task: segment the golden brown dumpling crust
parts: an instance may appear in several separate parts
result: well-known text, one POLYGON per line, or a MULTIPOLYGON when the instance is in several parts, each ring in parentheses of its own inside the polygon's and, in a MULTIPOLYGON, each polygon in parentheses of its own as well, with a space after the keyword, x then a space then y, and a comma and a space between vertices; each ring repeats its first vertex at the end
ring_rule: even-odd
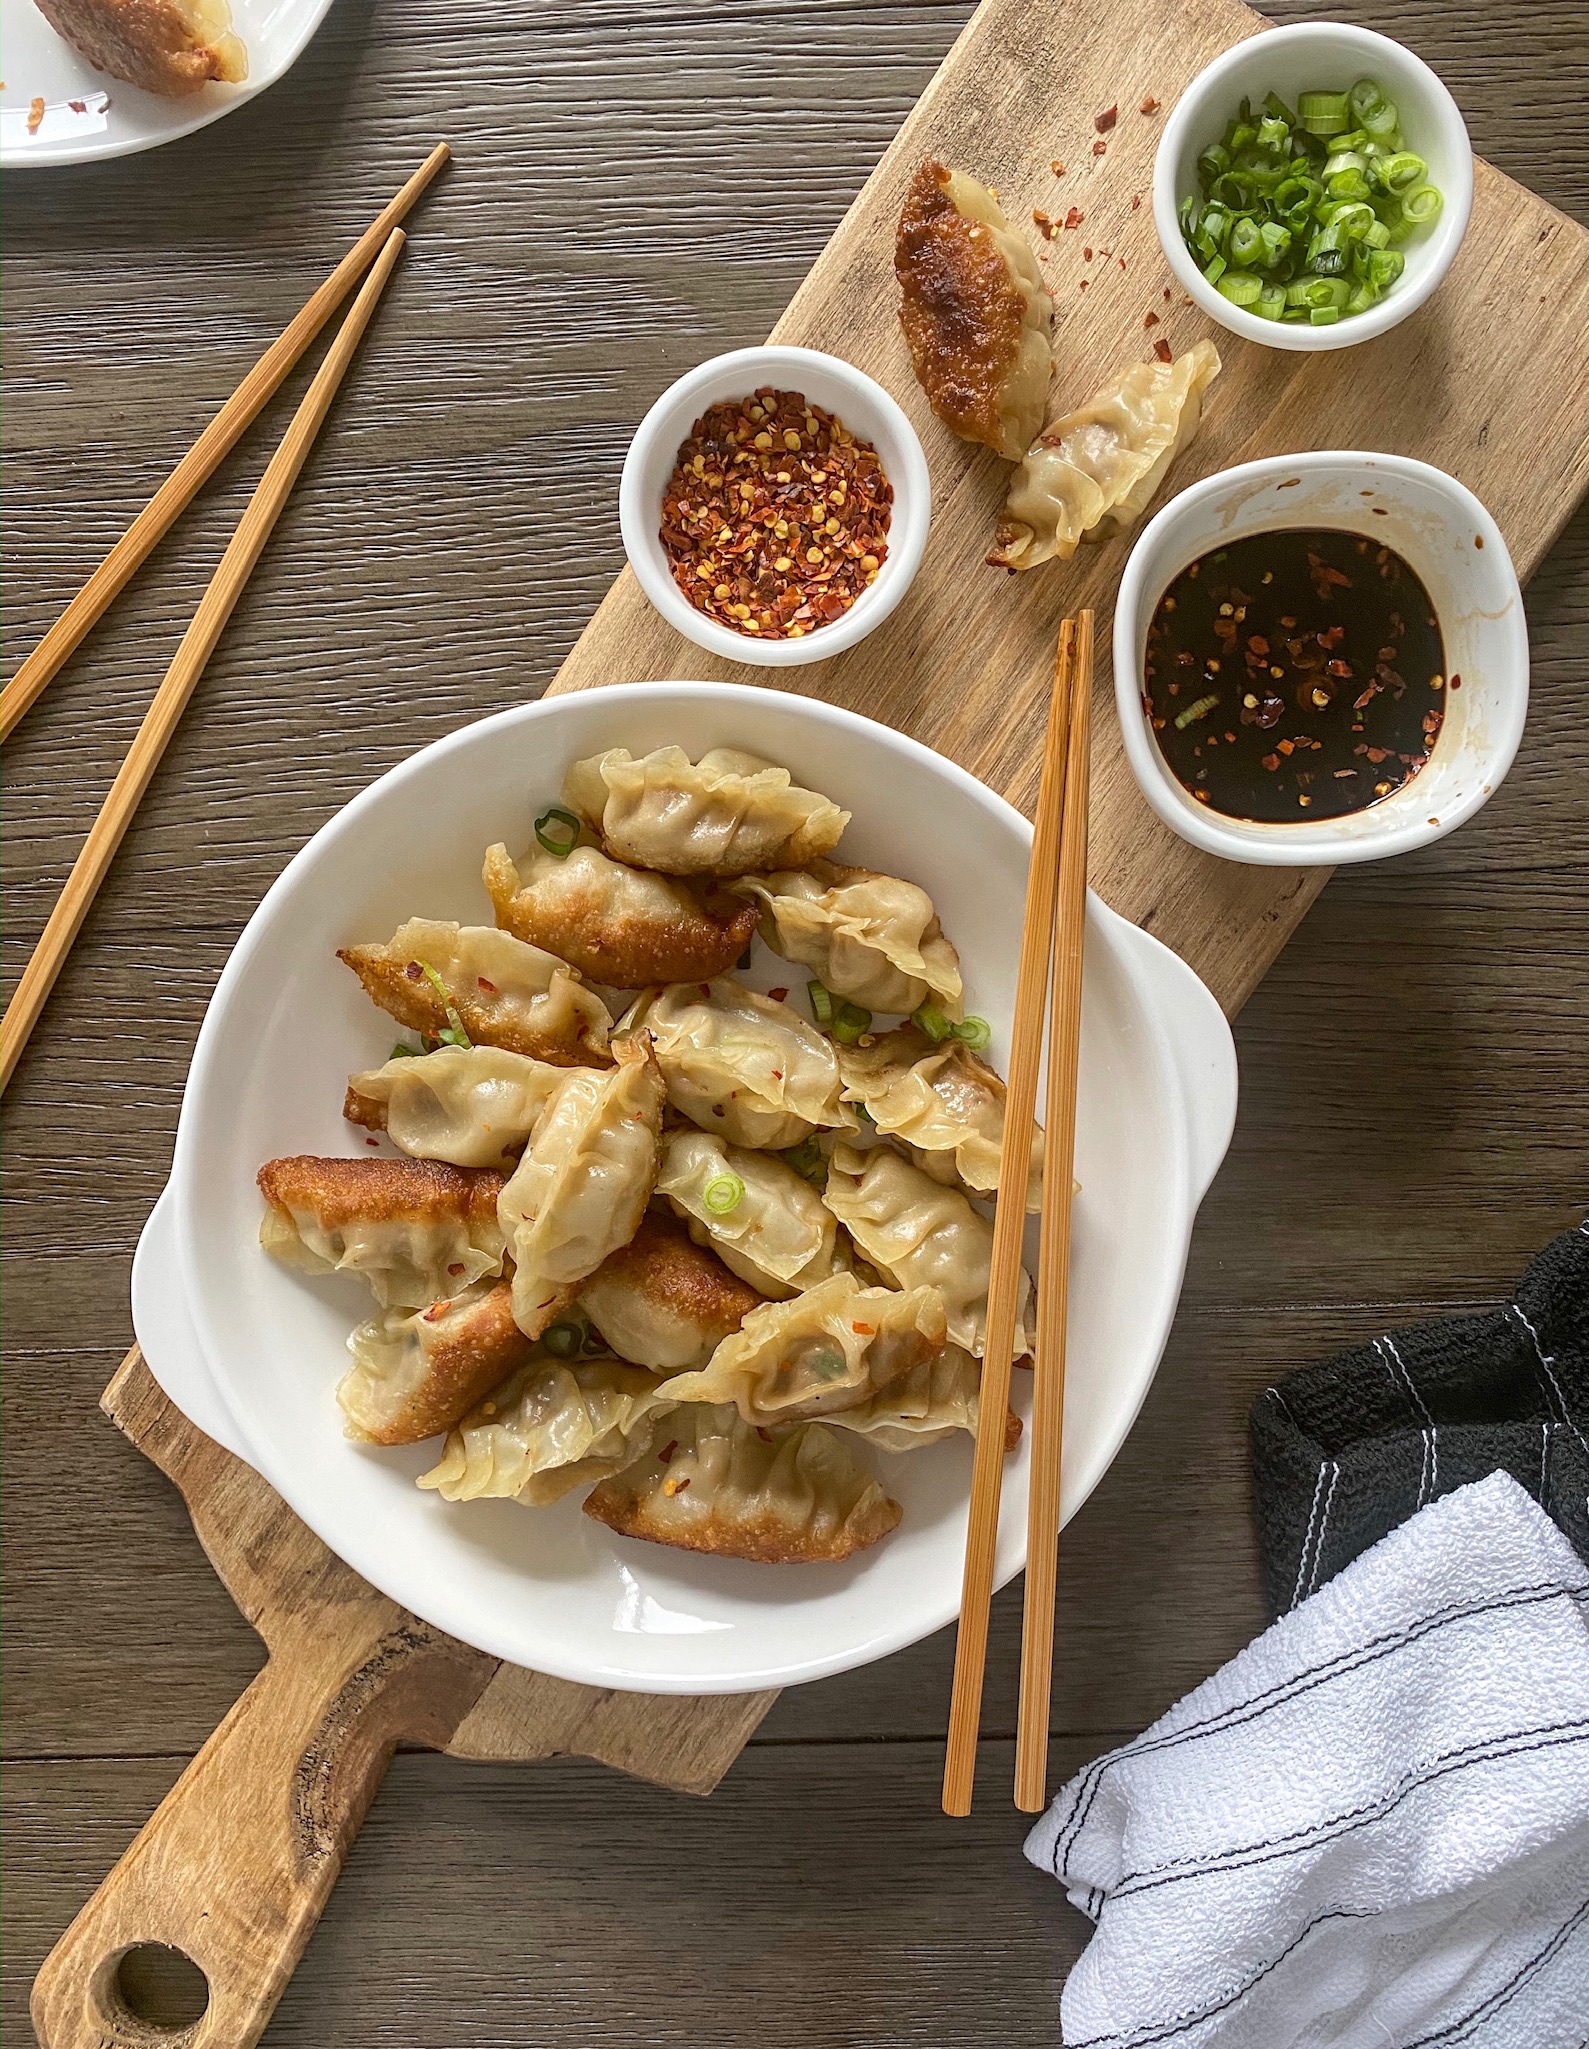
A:
POLYGON ((303 1155, 282 1157, 264 1164, 256 1179, 267 1202, 285 1216, 296 1210, 311 1212, 324 1230, 337 1230, 349 1223, 454 1216, 465 1222, 488 1226, 496 1222, 497 1200, 506 1177, 492 1170, 459 1168, 442 1162, 405 1158, 340 1158, 303 1155))
POLYGON ((647 871, 627 869, 595 848, 578 848, 555 868, 533 856, 525 863, 515 863, 502 845, 487 850, 483 877, 498 926, 513 936, 558 955, 592 980, 617 989, 637 989, 659 984, 707 980, 730 971, 750 943, 757 923, 757 908, 709 884, 700 889, 647 871))
POLYGON ((384 1446, 418 1443, 454 1427, 470 1409, 529 1358, 533 1347, 513 1319, 511 1286, 504 1281, 489 1289, 479 1300, 458 1307, 447 1298, 433 1304, 414 1319, 415 1336, 426 1365, 422 1378, 403 1399, 379 1418, 361 1412, 349 1434, 384 1446))
POLYGON ((652 1210, 645 1216, 633 1240, 611 1253, 581 1290, 581 1303, 616 1354, 659 1371, 680 1371, 671 1359, 635 1356, 650 1346, 630 1344, 627 1328, 633 1313, 625 1313, 632 1302, 642 1321, 659 1320, 669 1332, 687 1330, 697 1339, 702 1364, 722 1341, 740 1328, 746 1315, 764 1304, 760 1293, 734 1274, 711 1252, 695 1244, 681 1224, 652 1210))
POLYGON ((1049 361, 1047 341, 1048 298, 1040 283, 1021 279, 1011 267, 1012 254, 1036 272, 1035 259, 1009 228, 966 216, 955 204, 949 188, 956 174, 930 157, 921 163, 908 190, 897 231, 895 267, 902 293, 901 321, 915 371, 935 414, 956 433, 1017 460, 1041 424, 1049 361), (1012 413, 1012 392, 1035 381, 1035 410, 1023 389, 1012 413), (1041 310, 1040 332, 1033 318, 1041 310))
POLYGON ((96 69, 162 97, 183 97, 214 81, 237 83, 247 77, 247 55, 243 44, 230 28, 230 12, 223 4, 193 5, 190 0, 37 0, 41 11, 52 27, 96 69))

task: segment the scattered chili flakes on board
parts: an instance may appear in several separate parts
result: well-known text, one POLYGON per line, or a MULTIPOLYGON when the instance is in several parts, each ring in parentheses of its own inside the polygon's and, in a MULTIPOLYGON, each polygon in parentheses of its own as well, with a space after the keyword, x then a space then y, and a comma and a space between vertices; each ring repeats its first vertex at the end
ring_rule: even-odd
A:
POLYGON ((720 402, 696 421, 664 490, 660 536, 677 585, 692 606, 732 630, 765 639, 800 638, 839 618, 875 579, 886 557, 893 493, 875 448, 800 393, 762 387, 745 400, 720 402))
POLYGON ((1059 160, 1051 160, 1050 165, 1050 169, 1053 175, 1057 176, 1061 176, 1065 175, 1065 164, 1059 160))
POLYGON ((1160 337, 1155 340, 1153 345, 1155 353, 1161 362, 1168 364, 1173 360, 1173 351, 1171 345, 1167 339, 1160 337))
POLYGON ((1139 112, 1145 116, 1153 116, 1160 108, 1161 103, 1156 97, 1150 96, 1142 101, 1139 106, 1139 112))
POLYGON ((1107 143, 1101 139, 1095 141, 1090 148, 1094 157, 1101 157, 1105 155, 1107 148, 1107 143))
POLYGON ((1094 117, 1094 129, 1102 136, 1114 128, 1118 117, 1118 103, 1107 108, 1094 117))

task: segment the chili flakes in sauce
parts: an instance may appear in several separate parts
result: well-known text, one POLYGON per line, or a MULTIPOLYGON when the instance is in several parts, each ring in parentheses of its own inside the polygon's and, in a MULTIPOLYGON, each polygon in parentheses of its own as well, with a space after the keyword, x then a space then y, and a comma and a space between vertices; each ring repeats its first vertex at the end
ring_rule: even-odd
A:
POLYGON ((691 605, 726 628, 762 639, 799 638, 839 619, 876 578, 886 557, 893 491, 873 444, 852 435, 839 419, 797 393, 762 387, 745 400, 718 402, 696 421, 664 490, 660 537, 678 587, 691 605))

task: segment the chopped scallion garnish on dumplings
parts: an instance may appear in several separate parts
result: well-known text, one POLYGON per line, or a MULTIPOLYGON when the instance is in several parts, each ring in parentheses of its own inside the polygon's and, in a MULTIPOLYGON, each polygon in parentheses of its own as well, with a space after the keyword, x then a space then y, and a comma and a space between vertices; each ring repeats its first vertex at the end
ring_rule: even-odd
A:
POLYGON ((549 807, 536 818, 534 827, 537 842, 548 852, 559 858, 565 858, 579 842, 582 831, 582 821, 569 811, 555 805, 549 807))
POLYGON ((1436 217, 1443 202, 1424 159, 1404 144, 1396 108, 1373 79, 1363 79, 1346 92, 1312 91, 1298 95, 1295 114, 1271 92, 1257 111, 1246 98, 1220 141, 1203 150, 1196 163, 1202 198, 1188 195, 1179 206, 1182 233, 1204 276, 1228 301, 1270 321, 1327 325, 1376 305, 1403 274, 1404 260, 1396 246, 1436 217))
POLYGON ((708 1180, 702 1191, 702 1199, 707 1209, 715 1215, 726 1215, 737 1209, 745 1196, 745 1183, 737 1174, 725 1172, 708 1180))

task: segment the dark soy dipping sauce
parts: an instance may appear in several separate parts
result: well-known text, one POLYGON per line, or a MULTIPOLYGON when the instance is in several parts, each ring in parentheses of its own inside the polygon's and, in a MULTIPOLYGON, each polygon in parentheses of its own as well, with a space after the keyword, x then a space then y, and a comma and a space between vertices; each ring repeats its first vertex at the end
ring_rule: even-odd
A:
POLYGON ((1296 529, 1256 533, 1205 555, 1178 576, 1158 603, 1147 636, 1144 706, 1167 764, 1196 800, 1225 815, 1262 822, 1291 822, 1349 814, 1384 799, 1415 775, 1428 759, 1441 729, 1447 688, 1442 634, 1426 587, 1404 559, 1372 538, 1337 530, 1296 529))

